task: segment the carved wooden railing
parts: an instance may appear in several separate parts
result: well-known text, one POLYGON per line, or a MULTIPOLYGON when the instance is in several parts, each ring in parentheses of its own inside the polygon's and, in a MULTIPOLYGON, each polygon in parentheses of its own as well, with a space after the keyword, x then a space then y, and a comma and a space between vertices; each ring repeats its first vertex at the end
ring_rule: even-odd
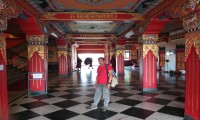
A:
POLYGON ((28 62, 27 58, 23 57, 13 53, 7 51, 7 60, 8 64, 10 64, 18 68, 23 70, 27 70, 28 72, 28 62))

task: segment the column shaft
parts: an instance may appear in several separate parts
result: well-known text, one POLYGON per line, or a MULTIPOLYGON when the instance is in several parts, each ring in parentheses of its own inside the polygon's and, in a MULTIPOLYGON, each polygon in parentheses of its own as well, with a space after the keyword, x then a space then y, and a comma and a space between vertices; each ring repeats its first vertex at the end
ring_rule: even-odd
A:
POLYGON ((7 82, 6 67, 6 39, 5 34, 1 33, 0 33, 0 120, 8 120, 8 97, 7 90, 8 92, 7 87, 7 82))
POLYGON ((46 39, 44 35, 29 35, 27 36, 27 40, 29 43, 28 47, 28 51, 29 69, 29 93, 30 95, 35 94, 46 94, 47 92, 47 85, 48 67, 48 57, 47 52, 48 54, 48 49, 46 45, 47 40, 46 39))
POLYGON ((125 46, 123 45, 117 45, 116 52, 116 71, 118 75, 124 75, 124 52, 125 46))
POLYGON ((188 120, 194 119, 195 120, 200 120, 200 82, 200 74, 199 76, 200 70, 200 32, 190 32, 192 33, 187 33, 185 37, 186 39, 186 46, 185 50, 186 58, 186 85, 185 108, 185 118, 188 120))
POLYGON ((158 47, 156 43, 158 36, 157 34, 144 34, 142 37, 143 44, 141 46, 140 64, 140 84, 143 91, 152 91, 157 90, 157 63, 158 51, 158 47))
POLYGON ((68 73, 68 69, 67 60, 68 62, 67 57, 67 50, 60 50, 58 51, 58 55, 59 69, 59 74, 62 75, 67 75, 68 73))

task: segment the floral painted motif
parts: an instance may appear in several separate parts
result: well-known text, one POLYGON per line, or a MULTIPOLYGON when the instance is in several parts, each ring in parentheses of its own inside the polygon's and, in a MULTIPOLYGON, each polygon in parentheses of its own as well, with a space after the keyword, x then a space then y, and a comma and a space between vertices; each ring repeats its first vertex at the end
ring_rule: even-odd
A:
POLYGON ((184 18, 183 23, 184 28, 187 30, 195 28, 200 27, 200 15, 198 14, 194 14, 188 17, 184 18))

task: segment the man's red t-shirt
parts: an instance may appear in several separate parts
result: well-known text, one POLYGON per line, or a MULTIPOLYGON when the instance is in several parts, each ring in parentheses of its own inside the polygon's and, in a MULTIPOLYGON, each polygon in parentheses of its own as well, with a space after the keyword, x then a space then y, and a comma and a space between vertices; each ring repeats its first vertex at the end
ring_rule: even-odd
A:
MULTIPOLYGON (((97 82, 99 84, 107 84, 108 80, 107 81, 107 76, 106 65, 101 65, 103 66, 100 65, 97 70, 98 77, 96 78, 98 79, 97 82)), ((108 67, 108 71, 113 70, 113 69, 109 64, 108 67)))

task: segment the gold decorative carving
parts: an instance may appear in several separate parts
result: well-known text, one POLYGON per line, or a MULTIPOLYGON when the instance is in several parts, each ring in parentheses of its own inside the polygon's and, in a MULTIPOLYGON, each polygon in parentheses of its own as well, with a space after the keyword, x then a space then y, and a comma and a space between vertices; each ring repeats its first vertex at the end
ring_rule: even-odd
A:
POLYGON ((48 41, 46 36, 44 35, 28 35, 27 34, 26 39, 29 43, 36 44, 46 44, 48 41))
POLYGON ((63 55, 65 57, 67 57, 68 52, 66 51, 58 51, 58 58, 62 56, 63 55))
POLYGON ((185 55, 186 57, 185 58, 187 59, 189 54, 191 50, 191 47, 194 46, 195 48, 195 50, 200 60, 200 32, 193 32, 191 33, 187 33, 185 37, 186 37, 186 42, 185 51, 185 55))
POLYGON ((6 38, 4 33, 0 33, 0 50, 4 58, 4 59, 6 63, 6 57, 7 59, 6 54, 6 38))
POLYGON ((124 50, 117 50, 116 53, 116 57, 117 57, 121 54, 123 57, 124 55, 124 50))
POLYGON ((46 19, 52 20, 53 19, 57 19, 55 17, 56 13, 46 12, 48 13, 46 13, 42 16, 46 19))
POLYGON ((143 44, 142 47, 142 55, 144 59, 150 50, 151 50, 155 57, 158 58, 158 48, 157 44, 143 44))
POLYGON ((125 50, 125 45, 116 45, 116 50, 125 50))
POLYGON ((72 57, 70 56, 72 56, 72 51, 68 51, 68 56, 72 57))
POLYGON ((48 12, 46 13, 42 16, 43 21, 44 20, 143 20, 143 17, 138 13, 97 13, 89 12, 91 13, 85 12, 48 12), (57 15, 61 16, 58 19, 57 15))
POLYGON ((158 34, 143 34, 142 37, 143 42, 146 43, 156 43, 158 39, 158 34))
POLYGON ((45 39, 44 35, 27 35, 26 37, 28 41, 36 41, 34 40, 44 41, 45 39))
POLYGON ((35 52, 38 52, 39 56, 44 60, 45 46, 43 45, 28 45, 28 58, 30 61, 30 57, 31 59, 32 57, 35 52))
POLYGON ((12 17, 16 18, 19 14, 23 12, 22 8, 17 5, 16 5, 14 0, 7 0, 4 2, 4 6, 5 6, 3 10, 1 12, 0 10, 0 15, 1 15, 7 18, 12 18, 12 17))
POLYGON ((66 45, 60 45, 57 47, 59 51, 67 51, 68 50, 66 45))

